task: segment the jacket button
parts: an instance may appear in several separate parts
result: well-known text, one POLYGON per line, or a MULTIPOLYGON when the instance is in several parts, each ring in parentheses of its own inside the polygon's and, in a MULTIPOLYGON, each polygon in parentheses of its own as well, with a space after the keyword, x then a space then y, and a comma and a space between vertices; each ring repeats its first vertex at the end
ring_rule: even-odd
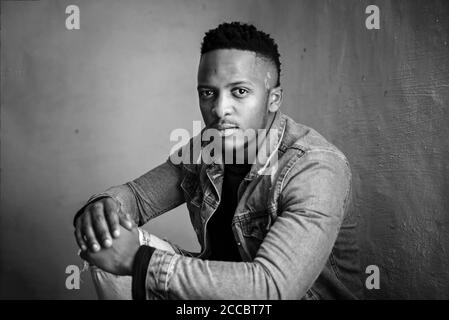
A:
POLYGON ((237 242, 237 245, 240 246, 241 246, 241 242, 237 242))

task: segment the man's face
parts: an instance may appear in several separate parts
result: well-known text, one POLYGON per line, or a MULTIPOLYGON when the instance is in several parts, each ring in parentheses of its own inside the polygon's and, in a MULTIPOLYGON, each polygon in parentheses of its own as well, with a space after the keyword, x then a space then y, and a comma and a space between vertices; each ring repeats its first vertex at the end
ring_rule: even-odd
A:
POLYGON ((265 128, 270 125, 273 116, 278 107, 277 102, 273 105, 270 100, 272 95, 271 89, 276 82, 277 75, 275 66, 267 60, 256 56, 254 52, 231 49, 219 49, 204 54, 201 58, 198 73, 198 90, 200 107, 203 118, 207 127, 217 129, 222 139, 224 150, 226 152, 245 147, 245 138, 243 134, 245 130, 252 129, 256 130, 265 128))

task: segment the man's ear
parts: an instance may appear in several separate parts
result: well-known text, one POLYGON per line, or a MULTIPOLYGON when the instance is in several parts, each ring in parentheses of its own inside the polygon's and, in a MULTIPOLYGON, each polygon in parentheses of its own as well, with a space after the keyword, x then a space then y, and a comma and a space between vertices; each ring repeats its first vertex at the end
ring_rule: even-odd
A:
POLYGON ((283 91, 281 87, 280 86, 270 89, 269 98, 268 110, 271 112, 276 112, 281 106, 283 98, 283 91))

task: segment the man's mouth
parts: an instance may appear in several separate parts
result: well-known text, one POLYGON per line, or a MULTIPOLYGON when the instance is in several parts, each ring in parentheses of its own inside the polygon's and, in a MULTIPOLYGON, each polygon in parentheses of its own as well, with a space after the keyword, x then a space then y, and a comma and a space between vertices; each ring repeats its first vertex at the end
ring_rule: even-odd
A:
POLYGON ((219 132, 222 137, 226 137, 232 135, 238 131, 238 128, 236 127, 230 127, 232 128, 227 128, 219 129, 219 132))
POLYGON ((228 124, 224 123, 226 124, 220 124, 216 126, 216 128, 221 136, 224 137, 226 137, 232 135, 238 131, 238 126, 237 126, 234 124, 228 124))

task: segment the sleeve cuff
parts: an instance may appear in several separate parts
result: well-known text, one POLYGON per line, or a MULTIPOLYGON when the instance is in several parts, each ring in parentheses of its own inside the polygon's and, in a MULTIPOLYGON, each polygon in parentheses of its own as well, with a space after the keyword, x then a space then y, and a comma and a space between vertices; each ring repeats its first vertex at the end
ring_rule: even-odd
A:
POLYGON ((146 300, 146 279, 147 271, 149 264, 151 258, 156 248, 144 245, 139 247, 139 248, 135 256, 133 265, 132 276, 132 296, 134 300, 146 300))

